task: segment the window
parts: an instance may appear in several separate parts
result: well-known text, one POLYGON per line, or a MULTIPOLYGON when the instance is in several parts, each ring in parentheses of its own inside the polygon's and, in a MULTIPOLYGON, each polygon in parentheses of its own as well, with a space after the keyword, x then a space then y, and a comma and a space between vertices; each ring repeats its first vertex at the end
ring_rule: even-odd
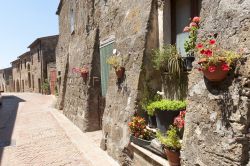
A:
POLYGON ((74 14, 74 10, 72 9, 70 9, 70 32, 73 33, 74 31, 74 23, 75 19, 74 16, 75 18, 74 14))
POLYGON ((201 1, 203 0, 174 0, 176 1, 171 1, 171 41, 172 44, 176 44, 178 50, 181 54, 183 56, 187 56, 184 54, 186 54, 184 50, 184 43, 186 39, 187 39, 189 34, 187 32, 183 32, 184 27, 188 25, 193 17, 195 16, 199 16, 201 5, 201 1))
POLYGON ((33 56, 31 56, 31 63, 33 66, 33 56))
POLYGON ((20 61, 20 67, 22 71, 22 61, 20 61))

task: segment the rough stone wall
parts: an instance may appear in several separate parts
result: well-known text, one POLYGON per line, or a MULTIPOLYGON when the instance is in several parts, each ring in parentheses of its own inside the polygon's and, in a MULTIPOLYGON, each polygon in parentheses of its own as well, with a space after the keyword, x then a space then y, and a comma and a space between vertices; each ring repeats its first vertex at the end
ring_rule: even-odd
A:
POLYGON ((57 50, 57 65, 58 69, 61 73, 60 80, 60 94, 58 104, 58 108, 63 109, 63 113, 83 131, 92 131, 100 129, 99 101, 100 89, 100 82, 96 82, 94 78, 100 78, 99 61, 99 55, 97 51, 99 47, 98 41, 96 38, 98 34, 98 30, 94 28, 88 31, 86 25, 88 18, 92 11, 92 2, 82 1, 63 1, 59 15, 60 34, 57 50), (89 73, 87 79, 82 78, 79 74, 72 71, 73 68, 80 68, 85 65, 89 67, 89 73), (70 10, 74 9, 74 32, 71 32, 70 27, 70 10))
POLYGON ((100 5, 102 14, 100 18, 105 19, 100 22, 100 38, 107 36, 110 34, 115 33, 116 39, 116 48, 123 56, 125 63, 126 73, 126 77, 118 89, 117 80, 113 69, 110 73, 108 89, 106 100, 106 106, 103 118, 103 138, 102 143, 104 147, 110 155, 121 163, 121 165, 128 165, 132 164, 130 150, 128 149, 129 137, 128 123, 135 112, 137 108, 137 99, 139 98, 144 86, 143 82, 149 80, 149 86, 154 89, 160 88, 158 87, 152 87, 157 80, 151 80, 153 72, 152 65, 150 62, 150 56, 152 49, 158 47, 157 20, 157 1, 147 0, 125 0, 121 1, 108 1, 106 5, 100 5))
POLYGON ((19 57, 20 61, 20 71, 21 89, 22 92, 27 92, 31 91, 31 78, 30 81, 30 85, 29 87, 28 72, 29 74, 30 70, 28 70, 28 65, 31 65, 30 54, 30 52, 26 52, 26 53, 22 55, 19 57), (26 62, 26 66, 25 64, 26 62))
POLYGON ((56 58, 57 78, 57 84, 59 92, 59 96, 57 102, 57 108, 61 110, 63 109, 66 90, 66 86, 68 70, 68 51, 70 40, 71 34, 69 33, 70 29, 69 18, 69 12, 70 8, 69 7, 69 3, 67 3, 67 0, 61 0, 60 9, 60 13, 58 9, 58 11, 59 19, 58 17, 59 23, 59 34, 58 43, 56 49, 56 58))
POLYGON ((53 36, 45 37, 37 39, 38 43, 37 41, 36 43, 31 45, 30 49, 31 59, 31 72, 32 74, 31 81, 34 77, 34 85, 32 80, 32 86, 33 92, 39 93, 40 91, 41 93, 43 92, 41 88, 39 86, 39 81, 41 86, 45 80, 46 79, 48 78, 47 69, 47 64, 53 62, 55 62, 55 56, 56 58, 55 52, 58 40, 58 35, 53 36), (39 55, 40 58, 38 58, 38 53, 39 55))
POLYGON ((14 91, 16 92, 20 92, 21 88, 20 90, 21 86, 20 79, 21 75, 20 70, 20 62, 18 58, 17 60, 16 60, 12 62, 12 71, 13 81, 14 91))
POLYGON ((42 67, 41 62, 41 47, 40 43, 30 48, 31 60, 31 68, 32 78, 31 76, 32 80, 32 88, 33 92, 38 93, 39 93, 39 80, 38 82, 39 78, 41 81, 41 72, 42 74, 41 67, 42 67), (39 51, 40 59, 38 59, 38 49, 39 51))
POLYGON ((56 48, 58 41, 58 35, 53 36, 47 37, 41 39, 41 48, 42 56, 41 54, 42 60, 42 82, 44 82, 46 78, 47 80, 48 78, 47 64, 48 65, 50 63, 56 62, 56 48))
POLYGON ((12 74, 12 68, 11 67, 3 69, 4 73, 5 85, 6 86, 5 89, 6 92, 12 92, 13 90, 13 83, 12 79, 13 81, 12 74))
POLYGON ((204 80, 202 74, 194 69, 189 77, 189 86, 188 105, 186 119, 186 123, 184 135, 183 148, 181 155, 183 165, 190 166, 190 165, 203 166, 227 166, 232 165, 237 166, 250 164, 249 159, 249 149, 250 105, 250 38, 250 1, 246 0, 240 0, 236 1, 232 0, 203 0, 201 16, 202 18, 202 28, 200 32, 201 36, 211 33, 218 33, 217 41, 222 47, 236 51, 241 48, 245 49, 244 57, 230 73, 227 79, 219 85, 214 85, 204 80))
POLYGON ((6 86, 4 76, 4 70, 2 70, 4 69, 0 70, 0 91, 5 91, 6 90, 6 86))
MULTIPOLYGON (((60 87, 60 91, 58 103, 58 107, 63 110, 64 114, 76 124, 83 131, 95 130, 100 128, 97 116, 100 116, 99 111, 100 82, 96 84, 93 78, 96 77, 100 78, 99 42, 104 40, 115 34, 115 47, 121 54, 125 63, 126 73, 126 78, 117 85, 117 79, 113 68, 110 72, 108 90, 106 97, 106 106, 103 121, 103 136, 102 145, 108 152, 113 157, 118 160, 123 164, 132 164, 128 157, 129 153, 127 147, 129 140, 129 133, 127 123, 135 112, 137 106, 136 103, 138 96, 138 88, 144 80, 144 73, 150 79, 153 72, 149 73, 142 72, 143 63, 149 63, 150 59, 151 49, 158 47, 157 30, 157 16, 156 9, 157 1, 147 0, 112 0, 108 1, 104 0, 96 1, 92 0, 84 1, 72 1, 62 0, 58 9, 60 31, 57 49, 57 69, 61 74, 59 83, 60 87), (72 73, 72 68, 77 67, 81 67, 87 64, 90 69, 89 77, 86 82, 77 74, 72 73), (70 33, 70 8, 74 8, 75 18, 74 32, 70 33)), ((146 69, 152 69, 152 66, 146 69)))

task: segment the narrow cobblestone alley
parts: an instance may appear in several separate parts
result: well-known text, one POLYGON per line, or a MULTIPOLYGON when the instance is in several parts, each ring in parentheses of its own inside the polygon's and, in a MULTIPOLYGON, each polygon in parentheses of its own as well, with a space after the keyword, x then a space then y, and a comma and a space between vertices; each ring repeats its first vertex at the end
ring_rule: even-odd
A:
POLYGON ((83 133, 76 127, 63 115, 57 110, 52 107, 56 99, 52 96, 47 96, 38 94, 26 93, 18 94, 5 94, 3 100, 3 104, 0 108, 0 156, 1 166, 55 166, 64 165, 81 166, 118 165, 107 154, 98 147, 100 134, 101 135, 100 131, 92 133, 83 133))

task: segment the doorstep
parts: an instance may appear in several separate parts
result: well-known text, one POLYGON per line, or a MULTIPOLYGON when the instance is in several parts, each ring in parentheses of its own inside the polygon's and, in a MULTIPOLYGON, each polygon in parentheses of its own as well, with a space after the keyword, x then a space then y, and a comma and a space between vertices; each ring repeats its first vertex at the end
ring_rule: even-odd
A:
POLYGON ((140 165, 149 166, 169 166, 168 160, 165 159, 151 152, 150 151, 143 148, 131 142, 130 144, 132 148, 134 155, 134 162, 135 166, 142 166, 140 165))

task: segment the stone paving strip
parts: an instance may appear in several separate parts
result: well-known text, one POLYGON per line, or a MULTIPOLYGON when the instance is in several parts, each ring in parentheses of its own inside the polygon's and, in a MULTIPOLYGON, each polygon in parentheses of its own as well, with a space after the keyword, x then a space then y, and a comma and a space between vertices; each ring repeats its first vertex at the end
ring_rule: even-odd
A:
MULTIPOLYGON (((112 158, 108 156, 106 152, 100 149, 92 139, 88 137, 89 135, 82 132, 61 113, 52 107, 53 101, 53 96, 48 96, 37 94, 24 93, 22 94, 11 94, 26 101, 19 103, 18 110, 13 131, 11 140, 14 140, 15 144, 2 148, 1 165, 2 166, 102 166, 119 166, 112 158)), ((12 100, 9 96, 7 100, 12 100)))

